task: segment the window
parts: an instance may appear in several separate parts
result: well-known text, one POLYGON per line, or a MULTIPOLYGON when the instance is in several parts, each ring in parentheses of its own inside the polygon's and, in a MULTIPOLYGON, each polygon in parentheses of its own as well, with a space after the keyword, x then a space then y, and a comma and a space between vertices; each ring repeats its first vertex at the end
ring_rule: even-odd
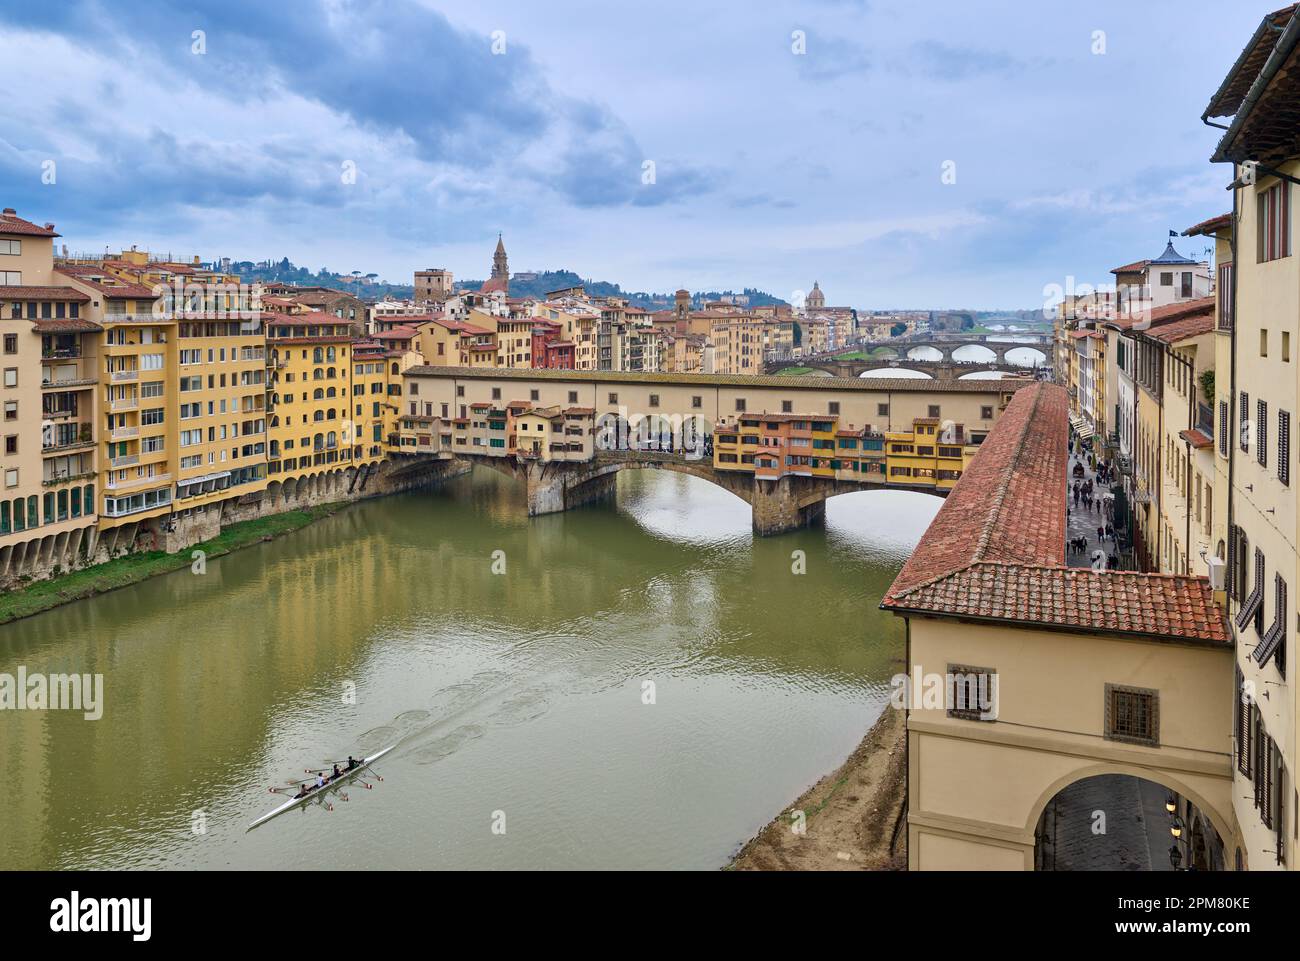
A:
POLYGON ((1290 415, 1288 411, 1278 410, 1278 456, 1277 475, 1282 484, 1289 486, 1289 427, 1290 415))
POLYGON ((1284 182, 1276 184, 1258 195, 1258 233, 1257 240, 1258 262, 1266 262, 1286 257, 1291 254, 1290 184, 1284 182))
POLYGON ((1281 331, 1281 361, 1289 363, 1290 359, 1290 333, 1287 331, 1281 331))
POLYGON ((1239 441, 1240 447, 1243 452, 1249 452, 1250 432, 1248 417, 1249 409, 1249 396, 1246 392, 1242 392, 1240 396, 1240 408, 1239 441))
POLYGON ((18 373, 17 368, 5 368, 3 374, 3 385, 7 388, 13 388, 18 386, 18 373))
POLYGON ((993 406, 981 406, 981 419, 986 420, 991 420, 993 417, 993 406))
POLYGON ((3 349, 5 354, 16 354, 18 350, 18 340, 16 334, 5 334, 3 341, 3 349))
POLYGON ((1262 328, 1259 332, 1259 356, 1265 359, 1268 355, 1268 331, 1262 328))
MULTIPOLYGON (((1265 583, 1265 558, 1261 550, 1256 546, 1254 553, 1254 578, 1251 592, 1242 603, 1237 615, 1236 624, 1238 630, 1244 630, 1247 624, 1255 620, 1257 632, 1262 624, 1262 612, 1265 583)), ((1245 543, 1243 534, 1243 544, 1238 550, 1238 560, 1245 556, 1245 543)), ((1244 568, 1239 587, 1244 593, 1244 568)))
POLYGON ((932 418, 937 418, 941 416, 940 411, 940 405, 928 405, 928 416, 932 418))
POLYGON ((530 392, 530 400, 535 401, 539 401, 539 390, 533 388, 530 392))
POLYGON ((15 421, 18 417, 18 401, 6 401, 4 405, 4 421, 15 421))
POLYGON ((1267 467, 1267 446, 1268 432, 1267 425, 1268 409, 1266 401, 1258 400, 1257 404, 1256 445, 1256 456, 1260 467, 1267 467))
POLYGON ((6 455, 14 455, 18 453, 18 435, 6 435, 4 441, 4 451, 6 455))
MULTIPOLYGON (((659 394, 649 394, 648 407, 655 408, 659 407, 660 399, 659 394)), ((571 394, 571 400, 576 400, 576 396, 571 394)))
POLYGON ((1159 746, 1158 710, 1158 692, 1154 690, 1109 684, 1105 684, 1105 737, 1109 740, 1152 746, 1159 746))
POLYGON ((994 721, 997 717, 997 674, 995 669, 949 664, 947 670, 951 685, 951 700, 947 707, 947 717, 981 721, 994 721))
POLYGON ((1160 286, 1173 286, 1173 272, 1161 272, 1160 277, 1160 286))
POLYGON ((1230 409, 1227 401, 1223 400, 1219 402, 1219 430, 1218 442, 1219 452, 1222 457, 1227 458, 1229 454, 1229 442, 1228 438, 1230 409))
POLYGON ((1250 756, 1252 713, 1252 705, 1250 696, 1244 688, 1244 676, 1239 667, 1235 667, 1235 675, 1237 699, 1234 722, 1234 730, 1237 752, 1237 768, 1243 775, 1250 776, 1250 756))
POLYGON ((1250 655, 1261 667, 1276 656, 1278 669, 1285 677, 1285 664, 1284 649, 1287 630, 1287 585, 1280 573, 1275 573, 1274 581, 1275 593, 1275 615, 1272 623, 1250 655))
POLYGON ((793 413, 793 406, 792 401, 784 400, 782 402, 782 413, 793 413))
POLYGON ((618 405, 618 394, 614 392, 610 392, 608 396, 608 403, 611 405, 618 405))
POLYGON ((16 256, 21 255, 21 241, 13 239, 0 239, 0 255, 12 255, 16 256))
POLYGON ((1218 270, 1218 327, 1222 330, 1232 330, 1234 321, 1233 312, 1233 289, 1235 282, 1235 275, 1234 264, 1228 263, 1220 266, 1218 270))
POLYGON ((9 469, 5 471, 5 487, 10 488, 17 487, 19 482, 19 474, 17 469, 9 469))
POLYGON ((578 391, 568 391, 568 402, 571 404, 576 404, 578 401, 578 391))
POLYGON ((828 402, 828 415, 839 415, 841 411, 840 406, 840 402, 836 401, 828 402))
POLYGON ((501 399, 501 388, 495 387, 491 389, 491 395, 493 400, 497 400, 501 399))
POLYGON ((746 401, 742 398, 738 398, 735 402, 735 410, 738 412, 744 412, 746 409, 746 401))

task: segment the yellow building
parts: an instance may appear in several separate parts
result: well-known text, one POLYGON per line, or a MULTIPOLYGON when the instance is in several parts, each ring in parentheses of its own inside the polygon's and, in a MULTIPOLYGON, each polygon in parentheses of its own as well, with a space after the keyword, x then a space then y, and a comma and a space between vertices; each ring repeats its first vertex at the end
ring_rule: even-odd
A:
POLYGON ((1235 716, 1232 728, 1233 805, 1242 840, 1234 861, 1251 870, 1297 869, 1297 746, 1300 736, 1295 669, 1296 614, 1290 586, 1300 584, 1296 543, 1300 533, 1291 429, 1299 398, 1296 357, 1300 300, 1300 267, 1293 221, 1300 181, 1300 146, 1297 142, 1294 106, 1300 96, 1300 20, 1293 6, 1265 16, 1210 103, 1205 117, 1223 118, 1228 127, 1212 160, 1229 165, 1220 172, 1233 197, 1229 256, 1220 262, 1220 288, 1228 288, 1218 323, 1232 331, 1228 367, 1216 369, 1215 395, 1229 402, 1231 420, 1228 579, 1235 657, 1235 716))

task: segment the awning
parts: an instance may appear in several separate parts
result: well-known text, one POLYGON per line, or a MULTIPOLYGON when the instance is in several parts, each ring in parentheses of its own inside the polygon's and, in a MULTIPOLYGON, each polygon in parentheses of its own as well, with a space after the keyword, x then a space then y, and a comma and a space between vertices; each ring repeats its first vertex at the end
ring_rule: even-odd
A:
POLYGON ((1094 434, 1094 430, 1092 425, 1082 415, 1070 414, 1070 423, 1076 433, 1083 439, 1090 439, 1094 434))

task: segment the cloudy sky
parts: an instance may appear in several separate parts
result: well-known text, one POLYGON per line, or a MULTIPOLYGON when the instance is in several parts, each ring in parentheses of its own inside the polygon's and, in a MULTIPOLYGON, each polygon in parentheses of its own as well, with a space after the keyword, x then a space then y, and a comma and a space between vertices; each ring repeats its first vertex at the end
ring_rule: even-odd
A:
MULTIPOLYGON (((819 280, 830 303, 860 307, 1034 307, 1049 283, 1108 280, 1111 266, 1161 253, 1167 234, 1228 209, 1228 169, 1207 162, 1218 136, 1199 115, 1258 23, 1281 0, 1094 0, 1086 4, 1036 0, 804 0, 797 2, 324 0, 124 3, 88 0, 6 0, 0 7, 0 55, 9 83, 0 104, 0 203, 37 222, 54 221, 73 252, 137 245, 177 256, 275 258, 406 282, 417 267, 448 266, 460 279, 485 277, 498 230, 504 233, 512 270, 567 268, 635 290, 761 287, 787 299, 819 280)), ((1204 240, 1182 240, 1182 253, 1201 256, 1204 240)))

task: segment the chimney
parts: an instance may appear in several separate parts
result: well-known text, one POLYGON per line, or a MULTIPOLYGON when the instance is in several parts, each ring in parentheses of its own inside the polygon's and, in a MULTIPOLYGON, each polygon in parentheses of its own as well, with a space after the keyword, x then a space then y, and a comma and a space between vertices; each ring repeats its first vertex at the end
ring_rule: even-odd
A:
POLYGON ((2 213, 7 216, 16 216, 16 210, 13 208, 4 208, 2 213))
POLYGON ((54 231, 55 225, 53 222, 46 222, 44 225, 45 229, 50 231, 54 231))

